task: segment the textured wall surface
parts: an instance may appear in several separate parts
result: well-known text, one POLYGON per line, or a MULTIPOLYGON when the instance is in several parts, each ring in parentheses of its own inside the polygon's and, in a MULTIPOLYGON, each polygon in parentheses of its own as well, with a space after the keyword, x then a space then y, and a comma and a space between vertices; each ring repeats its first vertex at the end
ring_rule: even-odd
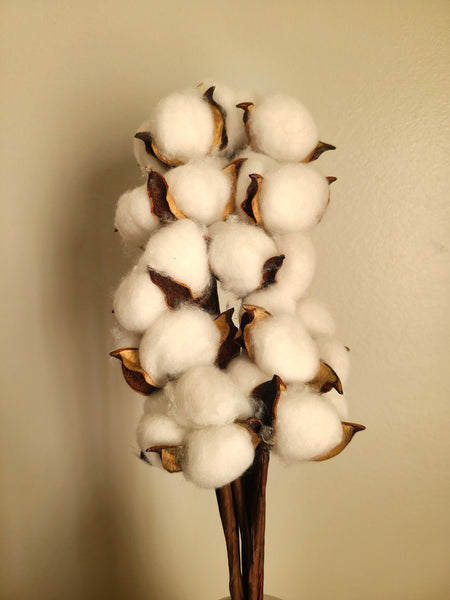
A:
POLYGON ((227 593, 226 554, 213 493, 199 491, 179 477, 151 470, 134 458, 134 433, 142 402, 122 382, 118 366, 110 361, 111 293, 127 266, 112 224, 114 204, 120 193, 140 180, 131 152, 131 136, 158 97, 213 75, 234 86, 286 92, 302 99, 315 116, 322 138, 337 145, 338 151, 324 155, 320 162, 325 174, 337 176, 329 212, 315 234, 319 264, 313 292, 327 301, 338 323, 338 333, 352 351, 352 374, 348 387, 351 419, 368 425, 342 456, 325 463, 285 467, 274 459, 269 474, 266 591, 288 600, 443 600, 450 597, 448 562, 450 532, 448 456, 450 445, 448 198, 449 4, 445 1, 306 0, 202 2, 114 1, 109 2, 5 0, 1 3, 0 102, 2 232, 1 237, 2 426, 1 435, 1 597, 7 600, 122 600, 213 600, 227 593))

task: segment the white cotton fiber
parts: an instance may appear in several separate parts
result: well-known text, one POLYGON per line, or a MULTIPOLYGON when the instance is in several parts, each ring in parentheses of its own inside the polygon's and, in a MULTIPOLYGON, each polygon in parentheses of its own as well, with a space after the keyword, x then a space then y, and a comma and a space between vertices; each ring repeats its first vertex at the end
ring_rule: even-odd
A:
POLYGON ((346 347, 338 340, 333 337, 321 336, 316 339, 320 358, 330 366, 337 374, 344 385, 347 382, 350 368, 350 354, 346 347))
POLYGON ((242 298, 262 285, 263 267, 265 261, 277 254, 275 243, 263 230, 252 225, 231 220, 214 224, 209 230, 211 240, 209 248, 209 260, 212 271, 220 280, 224 288, 242 298))
POLYGON ((125 348, 138 348, 142 337, 142 335, 128 331, 118 324, 111 329, 112 338, 114 343, 114 349, 125 348))
POLYGON ((166 175, 166 180, 169 186, 169 191, 177 206, 186 216, 206 225, 222 219, 226 207, 230 201, 232 190, 232 182, 230 177, 222 171, 223 164, 217 160, 206 159, 193 161, 169 171, 166 175))
POLYGON ((313 244, 311 240, 307 235, 299 233, 291 233, 277 236, 274 239, 277 246, 277 254, 284 254, 285 258, 282 265, 277 274, 276 279, 277 283, 289 297, 297 299, 303 295, 311 283, 314 275, 316 263, 316 252, 313 244))
POLYGON ((146 247, 142 260, 146 264, 161 274, 166 275, 178 282, 187 285, 195 295, 200 295, 205 291, 211 280, 208 263, 207 248, 202 229, 195 223, 187 218, 164 226, 151 237, 146 247))
POLYGON ((187 437, 185 460, 183 466, 185 477, 197 485, 204 488, 219 488, 233 481, 250 467, 254 459, 254 449, 250 433, 242 426, 235 424, 229 424, 223 426, 206 428, 194 431, 187 437))
POLYGON ((307 382, 315 376, 319 367, 319 359, 316 345, 296 315, 281 314, 261 319, 251 326, 250 337, 251 352, 257 366, 268 373, 279 375, 285 383, 296 382, 307 382))
POLYGON ((213 113, 209 104, 192 91, 182 93, 174 93, 163 99, 156 106, 151 119, 151 133, 156 144, 163 156, 170 160, 177 160, 184 162, 207 155, 211 150, 214 138, 215 128, 213 113))
POLYGON ((126 192, 119 198, 116 210, 114 224, 125 243, 137 246, 144 246, 149 238, 151 233, 158 228, 160 224, 158 219, 152 214, 151 207, 146 185, 144 185, 126 192))
POLYGON ((151 413, 168 414, 169 404, 169 399, 166 393, 166 386, 160 390, 154 392, 148 396, 146 398, 144 402, 144 408, 143 406, 144 413, 151 413))
POLYGON ((236 195, 236 206, 239 216, 249 219, 240 207, 242 203, 246 198, 248 188, 251 183, 251 179, 249 176, 252 174, 258 174, 264 176, 266 171, 275 169, 278 165, 275 161, 266 155, 254 152, 250 149, 247 149, 239 155, 239 158, 246 158, 245 162, 241 166, 237 182, 236 195))
POLYGON ((250 111, 249 127, 252 146, 259 151, 281 161, 300 161, 306 158, 316 146, 319 140, 317 128, 310 113, 302 103, 296 99, 283 95, 271 95, 261 101, 250 111))
POLYGON ((167 308, 164 296, 161 290, 152 282, 148 273, 142 264, 137 264, 128 275, 124 277, 114 295, 113 302, 114 313, 119 323, 126 329, 135 333, 144 333, 150 326, 167 308))
POLYGON ((236 418, 245 419, 252 415, 250 401, 235 384, 227 373, 214 366, 203 366, 194 367, 185 372, 176 382, 169 382, 170 410, 177 422, 188 427, 198 428, 213 425, 221 425, 233 422, 236 418))
POLYGON ((328 402, 333 406, 337 413, 341 421, 347 421, 349 412, 347 400, 345 394, 339 394, 334 388, 322 395, 322 398, 328 402))
POLYGON ((161 445, 181 445, 186 435, 186 429, 177 424, 173 418, 161 413, 144 413, 139 422, 137 430, 137 440, 139 448, 144 451, 149 447, 161 445))
POLYGON ((254 291, 243 299, 243 304, 258 306, 262 307, 268 312, 272 314, 287 313, 294 314, 296 310, 296 299, 288 294, 288 291, 285 286, 280 286, 277 282, 262 289, 254 291))
POLYGON ((270 376, 258 367, 245 355, 240 355, 233 359, 228 365, 226 370, 232 380, 246 397, 250 396, 251 393, 254 388, 262 383, 269 380, 270 376))
POLYGON ((296 311, 308 331, 312 337, 329 336, 334 336, 336 329, 334 320, 324 303, 316 298, 309 297, 303 299, 298 302, 296 311))
POLYGON ((297 460, 310 460, 322 456, 341 442, 343 435, 343 429, 339 416, 331 404, 318 394, 307 391, 292 390, 288 390, 282 393, 277 408, 277 415, 275 427, 275 443, 274 450, 285 460, 289 462, 297 460))
POLYGON ((158 385, 164 384, 169 377, 177 377, 191 367, 197 365, 214 363, 218 349, 220 337, 219 331, 209 314, 199 308, 189 307, 185 307, 175 310, 169 310, 161 315, 152 325, 143 336, 139 349, 140 362, 145 371, 149 374, 158 385))
MULTIPOLYGON (((145 142, 138 138, 133 138, 133 151, 135 158, 141 169, 145 174, 150 170, 155 170, 164 175, 167 169, 167 167, 162 163, 151 153, 147 152, 145 142)), ((145 120, 136 131, 137 134, 143 132, 150 133, 151 125, 151 120, 145 120)))
POLYGON ((315 167, 309 164, 286 164, 275 170, 267 172, 262 183, 259 199, 261 216, 265 227, 272 233, 284 233, 302 231, 309 229, 319 221, 327 206, 329 193, 329 185, 327 179, 318 172, 315 167))

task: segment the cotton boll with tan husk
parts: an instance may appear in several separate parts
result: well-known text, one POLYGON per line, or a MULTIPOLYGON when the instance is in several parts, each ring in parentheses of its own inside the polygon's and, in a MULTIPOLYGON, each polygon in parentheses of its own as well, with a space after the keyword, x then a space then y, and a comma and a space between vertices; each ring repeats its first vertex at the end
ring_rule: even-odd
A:
POLYGON ((260 319, 250 326, 250 343, 252 356, 257 366, 267 373, 279 375, 285 383, 296 382, 306 382, 314 378, 319 368, 319 358, 316 345, 299 319, 295 315, 281 314, 260 319))
POLYGON ((236 206, 239 216, 246 219, 250 218, 239 208, 246 197, 248 188, 251 183, 250 174, 258 174, 263 176, 267 171, 275 169, 278 165, 278 163, 269 157, 263 154, 257 153, 248 148, 239 155, 239 158, 246 158, 239 171, 236 190, 236 206))
POLYGON ((158 385, 164 384, 169 378, 178 377, 185 371, 194 366, 214 363, 218 349, 220 337, 219 331, 209 314, 199 308, 189 307, 185 307, 175 310, 168 310, 161 315, 144 334, 139 349, 140 362, 143 368, 158 385))
POLYGON ((195 295, 201 295, 209 285, 211 280, 208 263, 207 247, 202 228, 191 220, 187 219, 181 219, 163 227, 152 236, 148 242, 142 258, 144 263, 161 274, 168 276, 180 283, 187 285, 195 295))
MULTIPOLYGON (((151 153, 147 152, 146 145, 142 139, 134 138, 133 143, 133 151, 135 158, 144 174, 151 170, 155 170, 163 175, 165 174, 167 167, 161 162, 151 153)), ((151 121, 146 119, 139 127, 136 132, 137 133, 145 132, 150 133, 151 125, 151 121)))
POLYGON ((307 230, 318 223, 328 205, 329 185, 327 179, 318 172, 315 167, 309 164, 287 164, 267 173, 262 183, 259 198, 259 202, 261 217, 265 228, 273 233, 287 233, 307 230))
POLYGON ((322 395, 322 398, 328 402, 333 406, 337 413, 341 421, 347 421, 349 412, 348 407, 348 403, 345 394, 339 394, 334 388, 322 395))
POLYGON ((320 358, 332 368, 337 373, 343 385, 347 382, 350 368, 350 354, 348 350, 337 338, 323 336, 317 338, 316 341, 320 358))
POLYGON ((317 127, 311 115, 305 106, 295 98, 280 94, 268 96, 260 102, 251 110, 248 124, 253 148, 278 160, 297 162, 303 160, 313 151, 319 140, 317 127))
POLYGON ((253 292, 244 298, 243 303, 244 304, 259 306, 272 314, 276 314, 285 313, 294 314, 296 310, 296 299, 288 294, 285 286, 275 283, 254 292, 253 292))
POLYGON ((343 428, 339 417, 333 406, 318 394, 305 390, 301 391, 289 388, 282 393, 277 406, 277 414, 275 426, 275 440, 274 451, 287 462, 309 460, 323 456, 341 442, 343 435, 343 428))
POLYGON ((312 337, 329 336, 334 336, 336 329, 334 320, 324 303, 316 298, 308 297, 298 302, 296 312, 312 337))
POLYGON ((254 448, 250 433, 242 426, 234 423, 217 427, 209 427, 191 432, 187 438, 183 470, 186 478, 202 488, 219 488, 231 482, 241 475, 252 465, 254 458, 254 448))
POLYGON ((316 252, 313 244, 309 236, 301 233, 291 233, 289 234, 279 235, 274 238, 277 248, 277 254, 283 254, 285 257, 283 263, 276 276, 277 285, 281 288, 288 297, 298 299, 304 294, 310 285, 314 275, 316 263, 316 252))
POLYGON ((113 340, 115 348, 138 348, 141 340, 142 336, 141 334, 131 332, 124 328, 119 324, 117 324, 112 328, 111 333, 113 340))
POLYGON ((186 429, 178 424, 173 418, 161 413, 144 413, 139 422, 137 430, 137 440, 139 448, 144 451, 149 447, 161 445, 181 445, 186 435, 186 429))
POLYGON ((235 384, 227 373, 214 366, 197 366, 188 370, 175 382, 170 382, 166 385, 170 399, 170 412, 177 422, 188 427, 198 428, 206 426, 229 424, 236 419, 244 419, 251 416, 251 405, 249 400, 235 384))
POLYGON ((166 175, 166 180, 169 186, 169 191, 177 206, 186 216, 208 226, 223 217, 225 209, 230 201, 232 190, 232 180, 222 169, 223 165, 221 161, 217 160, 206 159, 193 161, 169 171, 166 175))
POLYGON ((209 260, 212 271, 221 282, 224 288, 234 293, 242 298, 262 285, 263 267, 266 261, 277 254, 275 243, 263 230, 252 225, 232 220, 222 222, 216 223, 208 229, 211 240, 209 247, 209 260))
POLYGON ((230 377, 236 385, 246 397, 250 396, 253 389, 270 378, 268 374, 264 372, 258 367, 245 355, 240 355, 231 360, 226 369, 230 377))
POLYGON ((130 273, 123 279, 114 295, 113 302, 114 313, 119 323, 127 330, 134 333, 144 333, 150 326, 167 308, 164 296, 160 289, 152 282, 148 273, 142 265, 139 265, 134 267, 130 273))
POLYGON ((116 209, 114 225, 119 232, 124 242, 131 245, 138 246, 145 246, 152 232, 156 230, 160 225, 159 220, 152 214, 149 197, 147 191, 146 185, 144 185, 126 192, 120 196, 116 209))

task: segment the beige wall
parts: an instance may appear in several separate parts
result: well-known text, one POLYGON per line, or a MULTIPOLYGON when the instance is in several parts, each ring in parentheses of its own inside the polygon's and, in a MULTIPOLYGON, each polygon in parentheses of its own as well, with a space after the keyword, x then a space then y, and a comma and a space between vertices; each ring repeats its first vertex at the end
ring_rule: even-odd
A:
POLYGON ((316 116, 322 138, 339 146, 320 161, 327 174, 338 176, 329 213, 315 235, 320 260, 314 292, 328 302, 338 322, 340 336, 352 349, 353 371, 348 388, 352 419, 368 426, 343 455, 327 463, 299 465, 287 469, 273 460, 269 481, 266 578, 267 591, 288 600, 443 600, 450 597, 449 552, 449 397, 448 140, 449 4, 445 1, 325 0, 194 2, 90 2, 3 0, 1 7, 1 72, 0 117, 2 177, 1 279, 2 387, 1 471, 6 483, 1 490, 2 597, 6 600, 143 600, 214 600, 226 593, 226 557, 213 493, 196 490, 179 477, 148 469, 134 457, 134 431, 142 402, 121 381, 118 364, 109 363, 110 294, 126 266, 112 224, 114 202, 122 190, 139 182, 131 150, 131 135, 157 97, 213 75, 237 86, 286 92, 302 98, 316 116))

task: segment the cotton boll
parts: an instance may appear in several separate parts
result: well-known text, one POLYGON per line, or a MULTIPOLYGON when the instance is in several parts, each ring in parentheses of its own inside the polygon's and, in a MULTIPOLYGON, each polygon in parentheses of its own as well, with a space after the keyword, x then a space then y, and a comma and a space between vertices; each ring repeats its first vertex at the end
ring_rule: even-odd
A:
POLYGON ((211 150, 214 138, 215 128, 213 113, 209 104, 196 94, 189 92, 174 93, 163 99, 158 103, 153 113, 151 121, 151 133, 158 149, 167 159, 186 162, 192 159, 206 156, 211 150))
POLYGON ((158 220, 152 213, 146 186, 144 185, 126 192, 119 198, 116 210, 114 224, 125 243, 137 246, 144 246, 149 238, 151 233, 158 228, 160 224, 158 220))
POLYGON ((139 354, 142 367, 158 385, 164 384, 169 377, 177 377, 192 366, 206 364, 212 364, 215 360, 217 354, 220 337, 219 331, 208 313, 198 308, 190 307, 184 307, 176 310, 169 310, 161 315, 144 334, 139 349, 139 354))
POLYGON ((288 295, 285 288, 276 283, 275 283, 256 291, 244 298, 243 304, 258 306, 262 307, 267 311, 274 315, 276 314, 285 313, 294 314, 296 310, 296 299, 288 295))
POLYGON ((148 328, 167 308, 163 293, 151 280, 149 274, 141 266, 136 266, 132 270, 122 281, 114 294, 113 305, 115 315, 119 323, 126 329, 135 333, 144 333, 148 328))
POLYGON ((318 172, 311 164, 288 164, 269 172, 265 176, 260 190, 259 201, 261 216, 265 227, 272 233, 287 233, 308 230, 317 223, 327 206, 329 194, 329 185, 327 179, 318 172))
POLYGON ((186 430, 174 421, 174 419, 166 415, 158 413, 144 413, 140 420, 137 430, 137 440, 139 448, 144 451, 149 447, 161 445, 181 445, 186 435, 186 430))
POLYGON ((209 259, 212 271, 220 280, 224 288, 229 290, 242 298, 260 286, 262 282, 263 268, 265 261, 277 254, 275 243, 263 230, 252 225, 228 220, 224 222, 216 223, 208 229, 211 240, 209 248, 209 259))
POLYGON ((236 195, 236 207, 240 216, 243 217, 248 218, 240 208, 241 204, 245 200, 248 188, 251 182, 250 175, 253 174, 258 174, 263 176, 269 170, 275 169, 278 165, 278 163, 266 155, 257 153, 249 149, 247 149, 239 155, 239 158, 246 158, 245 162, 241 166, 237 182, 236 195))
POLYGON ((322 398, 328 402, 333 406, 337 413, 341 421, 347 421, 348 417, 348 405, 347 400, 345 394, 339 394, 334 388, 328 392, 322 395, 322 398))
POLYGON ((308 331, 312 337, 329 336, 334 336, 336 328, 334 320, 324 303, 317 299, 309 297, 298 302, 297 309, 297 314, 300 318, 308 331))
POLYGON ((335 338, 323 336, 316 339, 320 358, 332 368, 337 373, 343 385, 347 382, 350 368, 350 353, 342 343, 335 338))
POLYGON ((230 200, 232 189, 232 182, 230 177, 222 171, 222 164, 216 160, 197 160, 173 169, 167 173, 166 180, 169 186, 169 191, 177 206, 186 216, 206 225, 222 219, 226 207, 230 200))
POLYGON ((147 265, 160 273, 168 276, 180 283, 187 285, 195 295, 201 295, 209 284, 211 280, 208 263, 207 248, 202 229, 190 219, 182 219, 166 226, 155 233, 150 239, 146 247, 142 260, 147 265))
POLYGON ((171 413, 179 424, 196 428, 213 425, 222 425, 233 421, 238 418, 242 420, 251 416, 251 405, 249 400, 235 384, 228 374, 214 366, 196 366, 185 372, 172 386, 170 391, 171 401, 171 413))
POLYGON ((306 158, 316 146, 319 140, 317 128, 310 113, 303 104, 296 99, 282 95, 271 95, 261 101, 250 111, 249 127, 252 144, 257 150, 281 161, 290 161, 297 162, 306 158))
POLYGON ((165 388, 154 392, 146 397, 143 408, 145 413, 151 413, 168 414, 169 404, 169 399, 165 388))
POLYGON ((316 263, 316 252, 311 240, 307 235, 299 233, 292 233, 276 236, 274 239, 277 246, 277 254, 284 254, 285 258, 282 265, 277 274, 276 279, 277 283, 287 296, 297 299, 303 295, 311 283, 314 275, 316 263))
POLYGON ((138 348, 142 337, 140 334, 134 333, 124 329, 121 325, 117 324, 116 326, 112 328, 111 333, 115 348, 138 348))
POLYGON ((275 427, 275 443, 274 450, 287 462, 298 460, 310 460, 322 456, 341 442, 343 435, 343 428, 339 417, 334 407, 318 394, 307 391, 300 392, 288 389, 281 394, 277 409, 277 415, 275 427))
POLYGON ((227 367, 227 372, 232 380, 246 397, 250 396, 251 393, 254 388, 264 382, 270 379, 270 376, 258 367, 245 355, 240 355, 232 360, 227 367))
MULTIPOLYGON (((150 170, 155 170, 164 175, 167 169, 167 167, 162 163, 152 154, 147 152, 145 142, 137 138, 133 138, 133 152, 136 160, 144 173, 146 173, 150 170)), ((150 132, 151 126, 151 120, 147 120, 139 126, 136 132, 150 132)))
POLYGON ((188 436, 186 443, 186 453, 183 468, 186 479, 203 488, 219 488, 231 482, 241 475, 252 465, 254 458, 254 449, 250 433, 242 426, 235 424, 230 424, 222 426, 206 428, 194 431, 188 436))
POLYGON ((280 314, 258 320, 251 325, 250 334, 251 351, 255 362, 263 371, 280 376, 285 383, 296 382, 307 382, 315 376, 319 367, 319 359, 316 346, 299 319, 295 315, 280 314))

